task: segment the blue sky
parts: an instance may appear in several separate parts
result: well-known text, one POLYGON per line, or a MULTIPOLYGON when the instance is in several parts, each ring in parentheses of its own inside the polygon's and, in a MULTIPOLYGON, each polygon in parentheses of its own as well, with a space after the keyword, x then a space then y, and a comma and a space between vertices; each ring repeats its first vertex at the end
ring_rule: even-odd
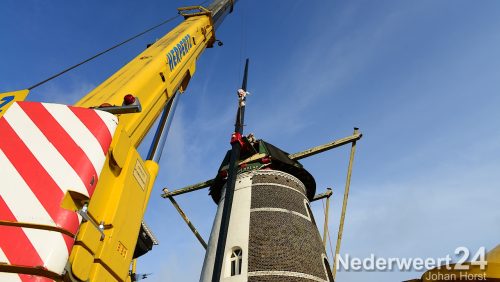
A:
MULTIPOLYGON (((283 1, 241 0, 217 33, 225 46, 207 50, 197 64, 197 71, 180 103, 161 163, 161 172, 151 198, 146 220, 160 240, 160 245, 139 262, 139 271, 153 274, 147 281, 197 281, 204 255, 203 250, 169 202, 159 197, 161 187, 177 188, 213 177, 226 150, 232 128, 236 103, 235 91, 240 83, 243 61, 246 56, 251 58, 246 129, 291 153, 351 134, 354 126, 359 126, 365 137, 359 142, 355 163, 342 249, 342 253, 365 257, 372 253, 382 257, 440 257, 452 254, 457 246, 492 248, 500 242, 500 212, 498 208, 500 171, 500 94, 500 2, 492 0, 477 1, 451 0, 397 1, 393 0, 305 1, 283 1)), ((41 1, 7 1, 0 1, 0 30, 1 38, 0 91, 22 89, 66 67, 175 14, 178 7, 197 3, 193 1, 41 1)), ((175 25, 177 21, 32 92, 29 99, 72 104, 175 25)), ((335 239, 348 159, 348 147, 302 161, 316 178, 319 191, 329 186, 334 187, 334 199, 332 204, 331 237, 335 239)), ((178 197, 178 201, 207 240, 216 208, 205 190, 178 197)), ((378 272, 339 272, 338 281, 398 281, 418 277, 418 273, 378 272)), ((321 205, 317 202, 313 207, 318 222, 323 222, 321 205)), ((149 141, 140 150, 145 153, 149 141)))

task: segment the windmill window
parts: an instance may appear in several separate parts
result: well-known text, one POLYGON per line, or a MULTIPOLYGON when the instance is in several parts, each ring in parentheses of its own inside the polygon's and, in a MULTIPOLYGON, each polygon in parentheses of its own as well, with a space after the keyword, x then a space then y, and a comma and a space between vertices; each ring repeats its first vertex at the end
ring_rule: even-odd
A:
POLYGON ((234 248, 232 251, 231 257, 230 258, 231 272, 231 276, 233 276, 240 275, 242 270, 242 249, 240 248, 234 248))

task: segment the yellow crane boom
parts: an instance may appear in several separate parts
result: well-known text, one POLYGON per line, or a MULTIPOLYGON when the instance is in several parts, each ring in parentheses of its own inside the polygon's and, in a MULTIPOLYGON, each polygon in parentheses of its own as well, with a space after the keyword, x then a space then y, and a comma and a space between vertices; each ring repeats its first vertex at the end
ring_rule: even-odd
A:
POLYGON ((141 113, 120 116, 120 123, 129 135, 133 144, 137 146, 141 141, 170 98, 178 91, 184 92, 196 69, 196 62, 203 51, 208 47, 212 47, 215 41, 215 28, 223 19, 224 13, 232 10, 233 0, 215 1, 208 9, 198 6, 180 8, 179 12, 186 17, 184 21, 152 45, 79 101, 74 105, 85 107, 96 107, 106 103, 113 105, 122 105, 124 95, 131 94, 140 100, 142 108, 141 113), (190 12, 194 10, 199 10, 199 12, 190 12))
POLYGON ((122 105, 125 95, 131 95, 140 101, 141 112, 118 115, 118 128, 111 144, 109 156, 94 194, 88 205, 88 214, 94 222, 100 224, 105 236, 102 240, 99 232, 90 221, 83 224, 69 261, 71 275, 83 281, 125 281, 128 277, 130 264, 133 259, 141 223, 154 182, 158 172, 158 164, 153 160, 142 160, 136 149, 155 121, 171 99, 179 92, 184 92, 196 69, 196 62, 204 50, 215 43, 215 29, 232 9, 234 4, 232 0, 214 1, 207 9, 199 6, 180 8, 179 12, 184 16, 185 20, 163 37, 153 44, 96 88, 76 103, 78 107, 98 107, 102 105, 122 105))
MULTIPOLYGON (((32 221, 36 216, 19 219, 14 214, 0 217, 0 228, 8 230, 11 237, 23 233, 22 229, 66 238, 67 249, 59 268, 36 262, 23 264, 26 256, 16 254, 15 248, 9 249, 12 260, 0 260, 0 278, 2 273, 27 281, 36 280, 41 277, 58 281, 134 281, 135 259, 150 250, 155 239, 142 219, 159 169, 157 152, 161 152, 163 142, 178 98, 186 89, 196 69, 196 62, 205 49, 213 46, 216 41, 215 30, 232 10, 236 0, 216 0, 207 7, 197 6, 179 8, 179 13, 184 17, 184 21, 133 59, 69 109, 64 106, 27 102, 15 103, 25 99, 29 90, 24 90, 0 94, 0 126, 16 137, 16 116, 25 117, 24 111, 29 110, 35 124, 45 125, 44 132, 50 135, 51 143, 46 141, 42 135, 36 135, 48 146, 64 147, 66 160, 71 160, 75 171, 66 164, 67 171, 79 173, 81 162, 71 156, 74 152, 63 146, 68 143, 83 156, 88 153, 78 146, 78 129, 70 128, 71 136, 62 128, 47 110, 75 117, 71 111, 84 115, 89 112, 96 118, 104 118, 114 124, 94 128, 95 135, 99 136, 101 130, 113 134, 108 143, 102 147, 105 155, 104 165, 97 175, 92 175, 85 184, 91 193, 64 183, 81 183, 64 181, 64 175, 58 167, 50 166, 56 156, 64 164, 64 160, 56 151, 53 157, 43 153, 45 148, 38 144, 30 144, 23 152, 33 163, 38 164, 29 151, 33 148, 37 149, 46 162, 37 168, 42 172, 46 165, 52 173, 56 173, 61 181, 52 186, 61 198, 51 197, 49 190, 40 186, 36 175, 32 173, 32 185, 51 207, 52 221, 32 221), (138 153, 137 148, 156 120, 163 111, 163 115, 148 158, 144 160, 138 153), (57 224, 59 214, 67 214, 69 210, 77 223, 75 229, 65 230, 57 224), (50 121, 60 132, 53 131, 46 121, 50 121), (80 108, 89 108, 108 112, 114 115, 80 108), (46 120, 41 123, 37 113, 41 113, 46 120), (64 135, 65 141, 59 138, 58 134, 64 135), (78 227, 79 219, 84 220, 78 227), (76 219, 76 211, 81 217, 76 219), (69 258, 63 267, 69 252, 69 258)), ((9 159, 0 154, 0 161, 10 166, 12 162, 24 169, 23 173, 29 174, 30 170, 22 162, 14 162, 19 150, 14 148, 9 151, 9 159)), ((10 199, 7 205, 0 200, 0 208, 5 209, 27 205, 23 201, 14 203, 10 199)), ((18 146, 10 139, 0 143, 0 149, 18 146)), ((5 237, 0 240, 1 246, 10 244, 5 237)), ((29 141, 31 132, 21 136, 29 141)), ((45 250, 51 253, 51 246, 46 246, 45 250)), ((47 254, 43 259, 50 259, 51 255, 47 254)), ((91 119, 79 116, 91 123, 91 119)), ((87 174, 81 174, 83 182, 87 174)))

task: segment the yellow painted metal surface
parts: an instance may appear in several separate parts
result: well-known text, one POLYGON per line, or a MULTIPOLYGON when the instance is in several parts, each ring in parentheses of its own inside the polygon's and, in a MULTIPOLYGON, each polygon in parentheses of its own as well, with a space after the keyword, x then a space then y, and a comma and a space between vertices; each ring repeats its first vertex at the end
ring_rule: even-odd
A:
POLYGON ((27 90, 22 90, 10 92, 0 93, 0 118, 12 104, 17 101, 24 101, 29 93, 29 90, 25 89, 27 90))
POLYGON ((122 105, 123 97, 128 94, 138 97, 142 106, 142 113, 120 115, 120 122, 129 136, 133 144, 137 146, 145 136, 167 102, 177 90, 184 91, 190 78, 194 74, 196 61, 214 35, 209 16, 202 15, 188 18, 165 36, 152 45, 104 82, 76 103, 77 106, 88 107, 97 107, 104 103, 115 105, 122 105), (172 64, 172 57, 176 63, 175 67, 171 68, 172 64), (181 51, 175 52, 176 48, 181 51))
POLYGON ((142 160, 123 128, 120 124, 111 145, 110 152, 95 191, 88 205, 88 214, 96 222, 103 225, 105 237, 102 241, 96 227, 89 222, 83 223, 76 239, 75 246, 70 257, 71 271, 74 276, 83 281, 126 281, 137 241, 141 223, 158 170, 158 166, 155 162, 142 160))
POLYGON ((420 279, 415 281, 429 282, 446 281, 500 281, 500 245, 499 245, 485 255, 487 263, 482 270, 479 265, 471 265, 471 263, 464 263, 463 266, 465 266, 469 269, 461 270, 454 269, 454 264, 450 265, 449 270, 444 266, 432 269, 424 273, 420 279))
POLYGON ((214 41, 214 31, 209 16, 201 15, 188 18, 174 29, 143 52, 79 101, 75 106, 90 107, 97 107, 105 103, 118 106, 122 104, 124 95, 131 94, 138 98, 142 107, 142 112, 119 115, 119 123, 95 191, 88 205, 88 214, 96 222, 103 225, 105 237, 101 240, 99 231, 89 222, 83 223, 77 236, 75 246, 70 255, 71 275, 81 281, 130 281, 129 272, 141 224, 159 167, 155 162, 142 160, 136 149, 166 104, 177 91, 183 92, 195 70, 196 61, 205 48, 214 41))

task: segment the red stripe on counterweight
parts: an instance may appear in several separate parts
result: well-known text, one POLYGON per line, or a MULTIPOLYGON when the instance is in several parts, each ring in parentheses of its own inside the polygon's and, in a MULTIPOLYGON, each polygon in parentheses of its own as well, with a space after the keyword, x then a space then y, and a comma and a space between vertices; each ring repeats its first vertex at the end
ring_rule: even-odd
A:
POLYGON ((58 122, 41 103, 25 102, 18 103, 18 104, 45 136, 54 146, 57 150, 79 176, 86 188, 89 194, 89 198, 93 194, 98 178, 98 176, 93 165, 88 157, 85 153, 58 122), (95 179, 91 181, 93 177, 95 179))
POLYGON ((2 138, 0 138, 0 148, 27 184, 48 213, 57 225, 62 228, 67 230, 75 235, 79 225, 79 221, 75 212, 69 211, 60 207, 61 202, 64 196, 62 191, 39 162, 29 150, 23 142, 4 118, 0 118, 0 132, 2 132, 2 138))
MULTIPOLYGON (((1 237, 0 242, 0 247, 8 259, 10 264, 14 265, 35 267, 39 267, 46 269, 42 260, 31 242, 23 231, 21 227, 16 227, 0 225, 0 233, 1 237)), ((1 196, 0 197, 0 213, 3 219, 14 222, 17 220, 10 210, 1 196)), ((20 278, 25 282, 31 281, 28 276, 24 277, 20 275, 20 278)))
POLYGON ((107 154, 112 137, 106 125, 99 115, 93 110, 77 107, 69 107, 70 109, 90 131, 98 141, 100 144, 105 156, 107 154))
POLYGON ((23 282, 55 282, 52 279, 40 276, 34 276, 25 274, 21 274, 18 276, 20 276, 23 282))

